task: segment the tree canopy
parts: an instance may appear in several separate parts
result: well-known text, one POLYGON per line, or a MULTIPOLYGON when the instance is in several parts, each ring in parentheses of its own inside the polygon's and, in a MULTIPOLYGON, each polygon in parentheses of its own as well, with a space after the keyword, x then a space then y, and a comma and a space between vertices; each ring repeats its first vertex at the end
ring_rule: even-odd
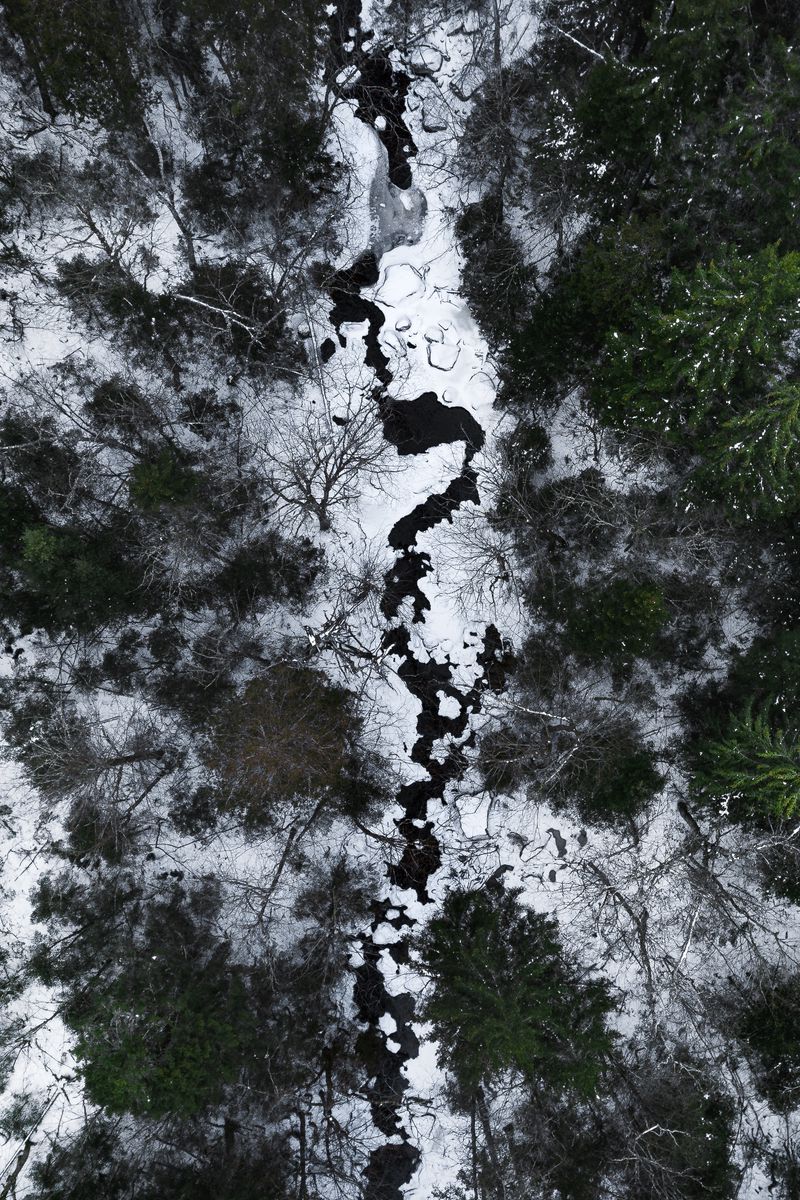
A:
POLYGON ((442 1060, 466 1088, 474 1088, 501 1071, 514 1070, 546 1087, 571 1087, 581 1094, 592 1094, 614 1040, 604 1021, 614 1005, 605 982, 585 975, 563 950, 556 921, 525 909, 519 901, 519 892, 492 881, 482 890, 449 892, 439 915, 430 922, 419 942, 420 964, 433 985, 423 1010, 441 1047, 442 1060))

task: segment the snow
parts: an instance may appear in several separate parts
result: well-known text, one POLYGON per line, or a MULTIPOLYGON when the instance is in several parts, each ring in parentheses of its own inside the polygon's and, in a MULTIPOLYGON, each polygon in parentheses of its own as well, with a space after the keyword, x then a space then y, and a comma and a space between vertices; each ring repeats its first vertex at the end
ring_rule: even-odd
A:
POLYGON ((459 345, 441 342, 428 344, 428 363, 437 370, 446 371, 451 371, 457 363, 460 351, 459 345))
MULTIPOLYGON (((383 266, 375 294, 376 301, 386 307, 398 307, 408 300, 416 300, 424 296, 426 291, 426 284, 424 272, 424 264, 419 267, 406 260, 383 266)), ((410 327, 410 318, 402 317, 396 323, 394 328, 399 328, 400 323, 406 323, 405 328, 410 327)))
MULTIPOLYGON (((453 119, 452 104, 419 103, 410 98, 411 129, 421 153, 413 163, 415 190, 399 199, 386 188, 383 160, 366 159, 357 165, 363 182, 376 170, 368 188, 372 201, 371 246, 381 252, 378 284, 362 294, 382 308, 387 318, 378 340, 395 376, 389 393, 404 400, 432 391, 447 404, 464 406, 479 421, 490 443, 499 421, 493 407, 496 381, 488 350, 459 292, 460 265, 452 225, 458 199, 454 181, 441 178, 428 142, 432 136, 452 147, 459 128, 443 129, 442 113, 453 119)), ((444 487, 461 472, 464 446, 457 444, 400 459, 391 477, 366 481, 357 509, 338 525, 327 553, 344 564, 356 555, 382 557, 387 570, 393 559, 386 544, 387 533, 399 516, 444 487)), ((422 1040, 420 1055, 406 1065, 412 1097, 404 1117, 411 1138, 422 1150, 422 1164, 408 1191, 408 1196, 429 1198, 433 1189, 454 1181, 461 1158, 463 1132, 460 1120, 449 1114, 443 1096, 443 1079, 427 1029, 415 1027, 422 1040)), ((442 533, 439 527, 417 537, 418 549, 430 549, 434 570, 420 585, 432 604, 423 624, 411 625, 413 654, 452 664, 454 685, 463 691, 471 687, 482 671, 476 661, 485 625, 497 615, 496 603, 464 609, 463 596, 453 597, 436 564, 442 533)), ((382 729, 382 747, 406 760, 405 779, 424 777, 420 768, 408 762, 419 706, 400 683, 381 671, 367 685, 371 700, 382 713, 392 712, 391 728, 382 729)), ((488 861, 486 797, 476 799, 474 816, 454 805, 431 814, 450 865, 469 845, 474 861, 488 861)), ((458 74, 470 48, 441 34, 435 47, 416 48, 411 66, 429 76, 443 68, 458 74)), ((400 969, 385 949, 380 957, 387 988, 392 994, 421 993, 425 983, 411 969, 400 969)), ((427 920, 435 906, 421 905, 412 892, 388 889, 389 900, 415 922, 427 920)), ((363 355, 363 330, 347 329, 346 357, 363 355)), ((376 946, 389 946, 399 934, 386 922, 373 933, 376 946)), ((460 715, 458 700, 440 693, 439 713, 447 718, 460 715)), ((438 898, 454 869, 449 865, 428 883, 438 898)), ((379 1024, 394 1049, 394 1021, 386 1014, 379 1024)), ((391 834, 397 810, 387 813, 382 829, 391 834)), ((368 641, 375 631, 361 627, 358 636, 368 641)), ((347 247, 354 257, 360 246, 351 240, 347 247)), ((434 746, 434 759, 445 750, 434 746)), ((445 87, 449 76, 435 85, 445 87)))
MULTIPOLYGON (((469 107, 464 101, 486 77, 474 50, 483 17, 471 7, 432 32, 399 63, 417 73, 408 100, 409 123, 420 154, 412 162, 415 186, 405 193, 388 183, 386 152, 374 132, 355 117, 355 103, 336 104, 330 147, 349 168, 340 214, 342 233, 334 266, 348 266, 369 246, 381 260, 378 284, 364 292, 387 316, 378 339, 394 375, 389 394, 407 400, 432 391, 447 405, 465 407, 486 433, 486 446, 473 460, 485 505, 492 499, 494 444, 503 422, 494 405, 497 381, 491 355, 459 291, 461 265, 453 227, 461 186, 448 166, 469 107)), ((401 911, 419 927, 432 918, 448 886, 479 884, 501 865, 535 911, 558 913, 568 938, 586 962, 593 957, 632 997, 617 1019, 620 1031, 632 1032, 640 1019, 641 969, 625 916, 586 884, 592 865, 614 864, 614 883, 637 912, 646 903, 652 938, 679 977, 695 978, 732 969, 734 949, 692 939, 692 894, 686 876, 656 872, 653 865, 681 854, 683 831, 674 807, 685 781, 673 771, 662 803, 655 806, 637 846, 621 831, 587 831, 525 788, 502 798, 484 792, 476 770, 469 768, 428 815, 443 851, 443 867, 429 882, 432 904, 421 904, 412 892, 380 884, 393 906, 373 934, 389 994, 424 996, 426 982, 412 964, 399 967, 388 949, 406 935, 388 922, 401 911)), ((387 755, 400 783, 425 778, 424 768, 409 761, 420 706, 397 675, 398 660, 380 646, 386 624, 377 602, 383 575, 395 561, 386 539, 396 520, 458 476, 464 460, 462 442, 408 457, 388 447, 384 460, 360 481, 360 494, 323 538, 331 577, 312 612, 302 614, 309 645, 325 644, 321 634, 338 617, 342 583, 363 576, 374 583, 370 596, 347 611, 343 630, 372 656, 357 668, 368 737, 387 755)), ((430 556, 432 569, 419 586, 431 604, 423 623, 410 625, 412 650, 419 658, 451 663, 454 686, 464 693, 480 678, 481 635, 490 620, 514 643, 528 631, 512 584, 503 584, 505 546, 469 503, 453 519, 419 535, 416 548, 430 556)), ((448 1107, 430 1026, 415 1022, 421 1052, 405 1066, 410 1090, 403 1119, 423 1162, 406 1194, 424 1200, 456 1180, 468 1131, 448 1107)), ((10 1079, 9 1094, 31 1089, 51 1104, 39 1134, 84 1120, 68 1033, 58 1017, 56 996, 36 985, 14 1004, 30 1025, 45 1021, 29 1045, 22 1045, 10 1079)), ((232 888, 264 890, 275 871, 282 844, 231 829, 209 846, 163 834, 153 869, 172 863, 199 879, 210 872, 232 888)), ((658 485, 664 464, 631 460, 588 420, 578 398, 569 399, 554 422, 552 479, 574 471, 577 465, 597 465, 610 488, 622 492, 658 485)), ((28 945, 34 935, 27 896, 48 862, 46 849, 59 830, 41 823, 31 796, 12 830, 2 822, 3 932, 9 946, 28 945)), ((88 363, 90 351, 114 366, 114 350, 88 342, 65 308, 53 309, 43 293, 24 296, 25 343, 5 343, 4 371, 43 370, 73 354, 88 363)), ((345 342, 303 395, 307 415, 315 404, 330 415, 350 387, 368 393, 373 381, 362 366, 367 322, 342 325, 345 342)), ((339 848, 364 864, 374 861, 374 847, 342 821, 309 835, 302 849, 318 862, 339 848)), ((151 231, 163 260, 163 282, 181 265, 180 237, 168 212, 161 211, 151 231)), ((518 4, 504 11, 503 52, 508 60, 536 31, 528 7, 518 4)), ((793 950, 799 954, 796 916, 775 905, 757 942, 761 953, 774 953, 769 940, 790 925, 793 950)), ((296 315, 296 332, 317 346, 332 331, 323 298, 315 310, 296 315)), ((245 953, 248 935, 244 901, 230 900, 222 919, 245 953)), ((459 740, 502 716, 511 695, 485 701, 459 740)), ((354 687, 353 662, 334 647, 321 654, 329 673, 354 687)), ((731 612, 723 616, 724 645, 747 644, 755 630, 731 612)), ((658 996, 657 1018, 670 1028, 682 1016, 669 989, 658 996)), ((399 1050, 397 1021, 385 1012, 378 1023, 390 1050, 399 1050)), ((375 827, 379 834, 394 837, 400 810, 395 804, 375 827)), ((440 691, 439 715, 454 719, 462 711, 457 699, 440 691)), ((4 787, 24 795, 20 777, 4 765, 4 787)), ((277 920, 271 932, 279 946, 296 931, 277 920)), ((586 682, 587 701, 607 685, 606 677, 586 682)), ((358 941, 351 945, 352 968, 364 961, 358 941)), ((450 742, 441 738, 432 755, 442 762, 450 742)), ((288 880, 277 901, 288 906, 293 885, 288 880)), ((655 679, 662 707, 670 697, 655 679)), ((409 626, 408 602, 400 617, 409 626)))
MULTIPOLYGON (((420 925, 429 920, 449 885, 478 885, 500 866, 507 867, 506 884, 521 888, 524 901, 537 911, 558 913, 567 942, 584 961, 605 970, 629 998, 615 1019, 619 1031, 632 1035, 642 1019, 641 964, 636 961, 635 930, 613 927, 620 913, 605 909, 587 883, 593 865, 613 864, 614 880, 635 912, 647 904, 654 943, 688 976, 700 970, 699 950, 685 937, 692 910, 673 877, 654 866, 678 854, 684 834, 673 808, 683 782, 675 780, 650 815, 638 846, 618 831, 591 831, 523 790, 512 796, 494 798, 483 791, 476 773, 470 771, 448 791, 448 803, 428 813, 443 852, 443 867, 427 884, 434 903, 421 906, 410 892, 393 891, 390 898, 420 925)), ((491 497, 492 443, 503 423, 493 404, 497 384, 490 355, 459 293, 459 264, 452 219, 462 198, 446 169, 466 108, 452 97, 468 96, 483 80, 468 31, 479 28, 480 15, 470 10, 437 32, 436 47, 416 47, 408 64, 421 75, 412 85, 407 112, 419 155, 413 162, 415 183, 427 200, 427 214, 415 243, 388 247, 382 257, 379 283, 368 295, 388 315, 380 340, 396 373, 391 394, 407 399, 432 390, 447 404, 465 406, 488 435, 486 449, 475 458, 480 490, 491 497)), ((423 623, 412 626, 412 650, 419 657, 452 663, 454 683, 463 691, 475 682, 481 631, 491 619, 512 641, 522 636, 525 619, 512 584, 494 587, 489 576, 505 553, 466 505, 452 520, 418 536, 416 548, 430 555, 433 569, 419 584, 431 605, 423 623)), ((422 1164, 406 1195, 422 1200, 456 1182, 468 1131, 443 1100, 444 1080, 429 1027, 415 1022, 421 1052, 404 1067, 410 1086, 405 1119, 411 1138, 422 1151, 422 1164)), ((573 473, 582 465, 597 466, 611 489, 653 488, 663 482, 663 463, 631 460, 590 422, 574 398, 554 423, 551 478, 573 473)), ((388 495, 365 488, 355 525, 377 553, 391 523, 460 471, 462 447, 436 448, 403 464, 402 474, 393 476, 388 495)), ((418 706, 384 677, 374 694, 391 692, 402 740, 393 732, 391 746, 410 748, 418 706)), ((401 968, 385 952, 381 957, 388 991, 423 996, 425 984, 412 965, 401 968)), ((503 29, 505 51, 523 45, 536 32, 528 11, 519 5, 503 29)), ((658 998, 658 1018, 671 1027, 676 1020, 674 1000, 667 991, 658 998)), ((458 702, 440 693, 440 714, 457 716, 458 702)), ((377 945, 394 940, 397 932, 383 925, 375 934, 377 945)), ((469 728, 481 728, 488 715, 473 716, 469 728)), ((380 1026, 389 1036, 394 1025, 385 1017, 380 1026)), ((445 745, 434 747, 433 758, 444 756, 445 745)), ((502 720, 502 699, 493 708, 502 720)), ((352 534, 342 528, 343 546, 352 534)), ((752 631, 740 630, 744 642, 752 631)))
POLYGON ((413 72, 425 75, 435 75, 441 71, 444 59, 443 52, 433 46, 421 45, 412 50, 408 59, 408 64, 413 72))
MULTIPOLYGON (((373 219, 370 198, 370 185, 385 157, 385 152, 374 130, 355 117, 356 102, 337 104, 333 109, 329 139, 331 151, 347 168, 348 189, 346 200, 337 212, 337 231, 341 245, 340 252, 333 266, 348 266, 370 242, 373 219)), ((348 80, 339 79, 346 86, 348 80)), ((346 74, 354 69, 348 68, 346 74)))
MULTIPOLYGON (((32 984, 3 1011, 3 1025, 20 1022, 20 1034, 8 1047, 13 1053, 13 1064, 4 1086, 4 1107, 21 1095, 32 1097, 43 1114, 38 1124, 37 1140, 56 1129, 67 1131, 83 1123, 84 1113, 81 1091, 75 1080, 75 1061, 71 1052, 72 1038, 60 1018, 58 999, 53 991, 39 984, 32 984)), ((0 794, 15 797, 14 815, 0 821, 0 861, 2 865, 2 896, 0 918, 4 949, 10 954, 4 969, 12 973, 15 961, 22 962, 37 932, 32 920, 29 895, 50 864, 46 851, 54 831, 38 822, 38 801, 25 784, 17 767, 0 761, 0 794)), ((6 1145, 0 1165, 0 1179, 6 1165, 12 1163, 21 1146, 12 1141, 6 1145)), ((8 659, 2 660, 3 673, 9 672, 8 659)))
POLYGON ((440 696, 439 711, 440 715, 450 717, 456 717, 460 715, 460 706, 458 702, 455 698, 441 692, 437 694, 440 696))

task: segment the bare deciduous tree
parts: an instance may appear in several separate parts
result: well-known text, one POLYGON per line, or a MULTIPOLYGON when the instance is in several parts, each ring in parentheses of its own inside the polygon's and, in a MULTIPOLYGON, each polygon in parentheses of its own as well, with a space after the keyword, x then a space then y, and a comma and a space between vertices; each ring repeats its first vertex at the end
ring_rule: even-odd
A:
POLYGON ((176 747, 175 733, 160 726, 154 718, 140 707, 124 705, 104 716, 96 707, 80 707, 67 700, 54 706, 35 728, 31 736, 26 765, 28 776, 49 804, 67 803, 70 808, 64 824, 73 842, 108 854, 138 831, 133 826, 134 816, 148 811, 147 801, 156 802, 160 786, 177 775, 184 763, 186 753, 176 747))
POLYGON ((299 530, 309 517, 317 521, 320 531, 331 530, 335 512, 357 502, 366 481, 381 486, 387 474, 391 473, 393 451, 386 441, 376 400, 360 383, 357 377, 337 382, 337 412, 325 404, 312 401, 308 407, 293 407, 274 415, 261 449, 271 489, 299 530))

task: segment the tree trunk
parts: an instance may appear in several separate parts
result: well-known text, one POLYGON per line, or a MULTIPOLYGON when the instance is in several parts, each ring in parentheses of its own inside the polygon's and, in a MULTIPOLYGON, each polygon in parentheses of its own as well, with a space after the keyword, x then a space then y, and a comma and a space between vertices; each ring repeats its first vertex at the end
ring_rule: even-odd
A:
POLYGON ((161 750, 133 752, 125 755, 121 755, 102 760, 100 764, 101 769, 110 769, 127 765, 131 765, 138 762, 153 761, 158 761, 164 758, 165 750, 161 750))
POLYGON ((40 95, 43 109, 53 122, 57 118, 57 112, 48 89, 47 82, 38 57, 29 39, 24 36, 20 35, 25 53, 34 75, 35 82, 40 95))
POLYGON ((235 1140, 236 1134, 239 1128, 239 1123, 235 1120, 229 1117, 225 1117, 223 1133, 226 1159, 232 1157, 235 1151, 235 1140))
POLYGON ((300 1161, 299 1167, 300 1173, 298 1196, 298 1200, 308 1200, 307 1175, 306 1125, 306 1115, 304 1111, 298 1109, 297 1113, 299 1121, 300 1161))
POLYGON ((486 1148, 492 1171, 492 1191, 498 1200, 505 1200, 505 1190, 502 1177, 502 1171, 497 1152, 496 1142, 491 1127, 490 1116, 483 1089, 479 1086, 475 1094, 475 1100, 482 1127, 486 1148))
POLYGON ((472 1177, 474 1196, 475 1200, 480 1200, 479 1193, 477 1154, 476 1113, 476 1098, 473 1096, 471 1107, 470 1118, 471 1151, 472 1159, 472 1177))

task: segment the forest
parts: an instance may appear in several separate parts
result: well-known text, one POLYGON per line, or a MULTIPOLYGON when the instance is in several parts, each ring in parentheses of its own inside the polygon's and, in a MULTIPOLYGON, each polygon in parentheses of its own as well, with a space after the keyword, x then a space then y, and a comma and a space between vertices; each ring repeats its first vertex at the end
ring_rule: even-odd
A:
POLYGON ((0 1200, 800 1200, 800 8, 791 0, 6 0, 0 25, 0 1200))

